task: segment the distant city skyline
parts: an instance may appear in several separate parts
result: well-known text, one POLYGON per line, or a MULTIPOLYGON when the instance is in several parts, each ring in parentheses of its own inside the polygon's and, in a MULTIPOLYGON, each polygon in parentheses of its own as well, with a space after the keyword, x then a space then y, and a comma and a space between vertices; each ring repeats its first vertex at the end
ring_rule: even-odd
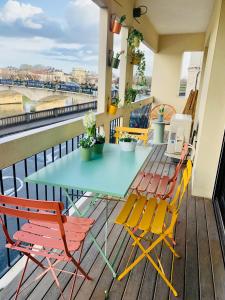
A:
POLYGON ((71 72, 73 67, 82 67, 88 70, 97 72, 98 64, 98 52, 99 36, 98 32, 99 18, 99 8, 90 0, 67 0, 63 1, 57 0, 47 0, 43 1, 31 0, 0 0, 0 67, 14 66, 18 67, 22 64, 29 64, 33 65, 40 64, 56 68, 61 69, 65 72, 71 72))

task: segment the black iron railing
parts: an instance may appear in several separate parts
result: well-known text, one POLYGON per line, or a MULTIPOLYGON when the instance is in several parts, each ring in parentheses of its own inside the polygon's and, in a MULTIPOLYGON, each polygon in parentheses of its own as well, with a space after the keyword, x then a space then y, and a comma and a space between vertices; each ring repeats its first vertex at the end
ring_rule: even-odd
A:
POLYGON ((114 137, 115 131, 115 127, 120 126, 121 124, 121 122, 122 118, 120 117, 118 118, 117 118, 111 121, 110 124, 110 143, 115 143, 115 139, 114 137))
MULTIPOLYGON (((72 139, 44 151, 40 153, 36 154, 0 171, 0 193, 2 194, 19 197, 23 197, 32 199, 55 200, 59 200, 65 203, 65 211, 69 211, 69 207, 67 199, 63 194, 62 189, 60 188, 45 186, 36 184, 24 183, 24 178, 29 175, 61 157, 69 153, 79 147, 79 140, 83 135, 75 137, 72 139)), ((19 253, 5 248, 5 238, 0 225, 0 279, 20 258, 19 253)), ((4 219, 6 225, 10 233, 12 233, 19 229, 21 225, 21 220, 5 216, 4 219)), ((83 194, 83 191, 73 190, 67 190, 75 203, 83 194)))
POLYGON ((97 101, 91 101, 93 102, 89 102, 80 104, 72 105, 45 110, 34 112, 28 113, 12 116, 1 118, 0 119, 0 128, 4 128, 17 125, 28 123, 36 121, 45 119, 54 118, 65 115, 75 113, 79 113, 84 112, 90 110, 96 110, 97 108, 97 101))

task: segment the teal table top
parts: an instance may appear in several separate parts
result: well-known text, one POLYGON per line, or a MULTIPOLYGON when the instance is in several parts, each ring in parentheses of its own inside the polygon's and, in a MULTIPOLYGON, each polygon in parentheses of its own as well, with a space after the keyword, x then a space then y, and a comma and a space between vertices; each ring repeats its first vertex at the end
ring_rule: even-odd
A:
POLYGON ((124 152, 120 150, 120 146, 115 144, 106 144, 103 151, 103 155, 95 158, 89 161, 81 161, 80 156, 79 149, 76 150, 63 157, 25 178, 25 182, 27 182, 48 185, 58 187, 75 189, 103 194, 120 197, 125 197, 125 196, 137 174, 143 165, 151 151, 152 147, 137 146, 135 152, 124 152))

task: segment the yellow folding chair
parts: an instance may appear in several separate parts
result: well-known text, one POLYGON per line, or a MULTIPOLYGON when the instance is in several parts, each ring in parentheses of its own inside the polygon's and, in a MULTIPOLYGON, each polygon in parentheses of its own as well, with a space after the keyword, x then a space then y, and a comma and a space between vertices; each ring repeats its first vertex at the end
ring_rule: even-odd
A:
POLYGON ((146 145, 148 141, 149 129, 144 128, 140 128, 122 127, 116 127, 115 129, 115 133, 114 137, 116 138, 116 144, 120 143, 119 142, 119 139, 125 134, 123 133, 127 133, 134 138, 138 140, 139 140, 143 141, 144 145, 146 145))
POLYGON ((117 224, 123 225, 126 230, 134 241, 133 246, 137 246, 138 246, 142 252, 139 257, 135 259, 128 267, 129 259, 125 270, 119 275, 118 280, 120 280, 134 268, 143 258, 147 258, 171 290, 176 297, 178 294, 171 282, 166 276, 160 259, 156 253, 155 248, 158 245, 162 242, 167 246, 175 257, 179 257, 179 256, 174 249, 169 240, 173 235, 174 227, 177 221, 179 211, 182 201, 184 195, 191 177, 192 165, 191 161, 188 161, 187 165, 183 172, 181 183, 177 188, 175 196, 170 204, 165 200, 154 198, 148 199, 143 195, 139 196, 135 194, 131 194, 114 222, 117 224), (149 242, 148 248, 143 247, 142 240, 149 242), (157 263, 150 254, 154 251, 157 261, 157 263), (166 226, 166 221, 169 216, 170 223, 166 226), (145 236, 150 234, 150 238, 145 236))

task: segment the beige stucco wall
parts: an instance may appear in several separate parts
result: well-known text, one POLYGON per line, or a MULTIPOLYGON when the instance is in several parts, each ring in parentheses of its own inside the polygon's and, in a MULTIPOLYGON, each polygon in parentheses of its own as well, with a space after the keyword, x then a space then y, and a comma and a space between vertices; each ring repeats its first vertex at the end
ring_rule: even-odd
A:
POLYGON ((163 103, 171 104, 176 108, 178 112, 182 112, 183 108, 185 104, 185 99, 179 96, 179 89, 181 70, 183 53, 186 51, 201 51, 204 49, 205 33, 198 33, 196 34, 185 34, 163 35, 159 37, 158 53, 155 54, 154 59, 153 71, 152 80, 152 94, 156 100, 156 104, 163 103))
POLYGON ((207 35, 209 41, 203 81, 198 115, 199 129, 193 176, 193 194, 198 196, 211 197, 213 193, 214 186, 223 137, 225 125, 225 84, 224 86, 225 73, 225 0, 218 0, 214 11, 213 20, 210 25, 207 35))

